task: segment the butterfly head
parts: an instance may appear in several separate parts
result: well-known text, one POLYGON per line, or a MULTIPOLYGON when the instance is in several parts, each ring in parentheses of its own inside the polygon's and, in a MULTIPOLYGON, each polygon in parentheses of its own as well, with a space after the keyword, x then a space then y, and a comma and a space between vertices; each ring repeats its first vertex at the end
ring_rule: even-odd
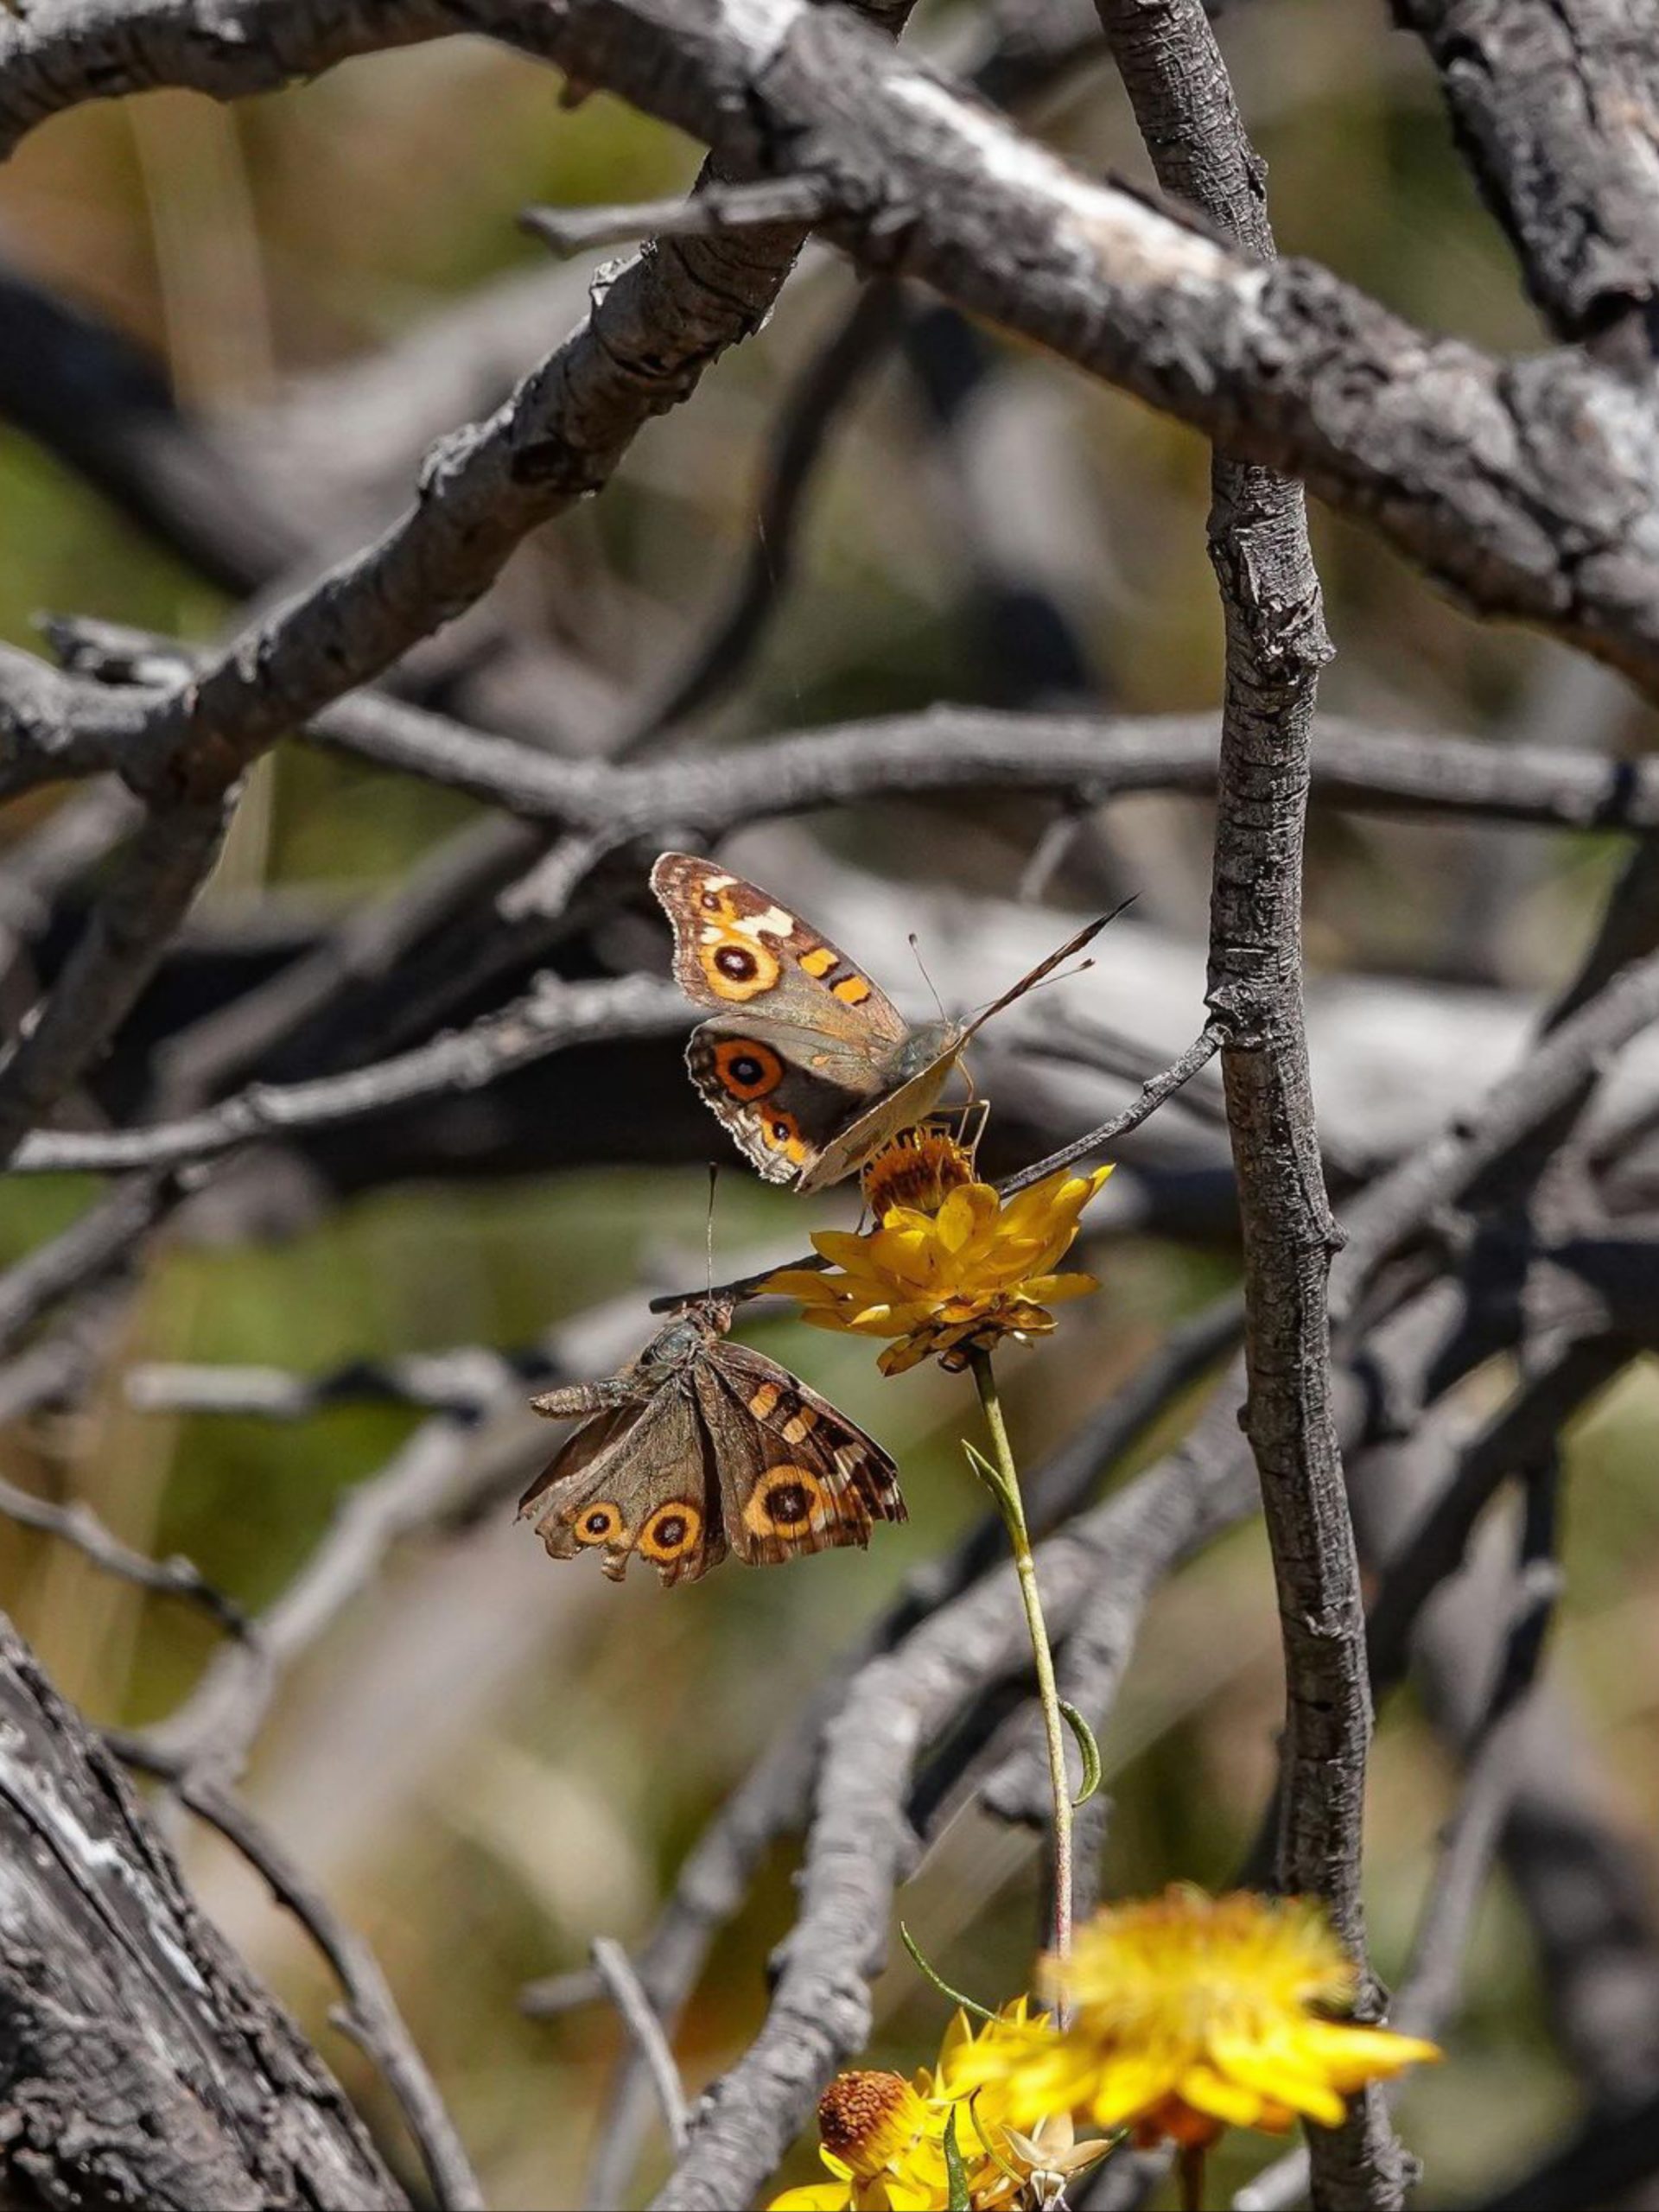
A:
POLYGON ((671 1318, 639 1355, 637 1365, 646 1382, 664 1379, 694 1362, 705 1352, 711 1343, 726 1335, 730 1328, 735 1303, 729 1298, 704 1297, 689 1304, 671 1318))

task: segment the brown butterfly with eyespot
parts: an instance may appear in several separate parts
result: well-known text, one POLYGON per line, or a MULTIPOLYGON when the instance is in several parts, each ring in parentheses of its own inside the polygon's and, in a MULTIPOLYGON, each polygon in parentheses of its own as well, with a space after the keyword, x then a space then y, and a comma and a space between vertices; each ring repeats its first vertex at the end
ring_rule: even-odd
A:
POLYGON ((685 1057, 696 1088, 762 1177, 809 1193, 841 1181, 932 1109, 969 1039, 988 1020, 1027 993, 1099 934, 1110 915, 1090 924, 971 1020, 909 1025, 880 989, 826 938, 762 889, 702 857, 667 851, 653 865, 650 885, 673 925, 676 979, 690 998, 718 1012, 693 1032, 685 1057))
POLYGON ((588 1416, 520 1499, 519 1518, 531 1516, 550 1556, 569 1559, 584 1548, 598 1549, 604 1573, 620 1580, 634 1554, 655 1565, 664 1586, 698 1579, 731 1551, 745 1564, 766 1565, 828 1548, 867 1544, 874 1522, 906 1519, 893 1460, 849 1419, 775 1361, 728 1338, 736 1300, 711 1294, 683 1306, 627 1368, 611 1378, 553 1389, 532 1401, 536 1411, 551 1418, 588 1416))

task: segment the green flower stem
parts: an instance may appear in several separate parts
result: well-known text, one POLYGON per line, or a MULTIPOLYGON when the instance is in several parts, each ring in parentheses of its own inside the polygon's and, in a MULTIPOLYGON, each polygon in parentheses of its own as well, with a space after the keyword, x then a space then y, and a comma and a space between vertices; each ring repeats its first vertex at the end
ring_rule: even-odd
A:
MULTIPOLYGON (((1072 1806, 1065 1758, 1065 1731, 1016 1467, 1007 1433, 989 1352, 981 1350, 972 1354, 973 1372, 989 1433, 996 1479, 990 1486, 1009 1535, 1031 1641, 1044 1723, 1052 1789, 1054 1868, 1053 1952, 1062 1960, 1070 1955, 1072 1929, 1072 1806)), ((1064 2006, 1058 2012, 1061 2025, 1066 2024, 1064 2006)))

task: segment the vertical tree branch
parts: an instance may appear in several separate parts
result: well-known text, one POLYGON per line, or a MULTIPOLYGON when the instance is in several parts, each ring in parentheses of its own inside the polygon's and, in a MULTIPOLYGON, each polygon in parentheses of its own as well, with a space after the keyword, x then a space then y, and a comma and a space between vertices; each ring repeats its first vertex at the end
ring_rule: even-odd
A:
MULTIPOLYGON (((1364 1960, 1361 1878, 1364 1777, 1372 1723, 1357 1566, 1330 1399, 1327 1276, 1338 1236, 1325 1190, 1307 1064, 1301 976, 1302 856, 1318 674, 1330 655, 1299 483, 1217 453, 1209 538, 1226 623, 1226 670, 1211 901, 1208 1002, 1224 1028, 1222 1061, 1243 1231, 1248 1389, 1243 1418, 1259 1471, 1278 1591, 1287 1677, 1284 1815, 1278 1870, 1286 1887, 1323 1898, 1355 1957, 1364 1960)), ((1245 136, 1221 54, 1198 0, 1097 0, 1098 10, 1161 184, 1198 207, 1259 260, 1274 257, 1261 163, 1245 136)), ((1344 2130, 1313 2137, 1314 2201, 1319 2207, 1394 2207, 1402 2202, 1407 2172, 1380 2096, 1368 2094, 1344 2130)))

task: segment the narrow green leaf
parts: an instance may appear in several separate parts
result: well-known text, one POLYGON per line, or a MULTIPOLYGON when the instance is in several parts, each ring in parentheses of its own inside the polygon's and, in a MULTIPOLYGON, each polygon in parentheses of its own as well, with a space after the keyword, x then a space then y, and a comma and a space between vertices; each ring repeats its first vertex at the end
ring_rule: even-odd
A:
POLYGON ((996 2014, 952 1987, 939 1976, 923 1955, 905 1923, 901 1921, 898 1925, 900 1937, 912 1961, 926 1980, 945 1998, 971 2016, 986 2022, 995 2021, 996 2014))
POLYGON ((1080 1789, 1072 1801, 1074 1809, 1086 1803, 1098 1789, 1102 1778, 1102 1763, 1096 1741, 1088 1723, 1078 1709, 1065 1700, 1058 1700, 1059 1709, 1069 1725, 1077 1743, 1083 1759, 1083 1774, 1080 1789))
POLYGON ((949 2113, 943 2139, 943 2145, 947 2173, 949 2212, 971 2212, 967 2171, 957 2142, 957 2107, 953 2104, 949 2113))
POLYGON ((970 1440, 962 1440, 963 1448, 973 1471, 990 1491, 1006 1514, 1008 1492, 1007 1481, 1001 1471, 978 1450, 970 1440))

